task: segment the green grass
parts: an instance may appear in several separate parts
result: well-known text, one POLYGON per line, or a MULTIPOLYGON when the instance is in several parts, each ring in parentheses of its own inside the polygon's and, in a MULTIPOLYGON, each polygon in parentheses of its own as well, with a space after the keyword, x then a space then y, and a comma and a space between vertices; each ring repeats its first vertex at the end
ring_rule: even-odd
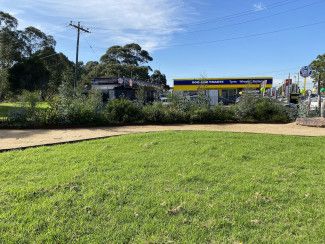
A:
POLYGON ((72 144, 35 148, 22 151, 0 153, 0 243, 48 242, 67 243, 71 242, 116 243, 134 242, 139 243, 164 243, 168 242, 187 243, 233 243, 238 242, 325 243, 325 137, 316 138, 209 132, 166 132, 123 136, 72 144))
MULTIPOLYGON (((1 118, 3 119, 7 117, 9 112, 13 110, 19 109, 19 108, 23 107, 24 104, 23 104, 19 102, 4 102, 0 103, 0 120, 1 118)), ((49 104, 46 102, 41 102, 37 104, 37 108, 41 109, 45 109, 49 108, 49 104)))

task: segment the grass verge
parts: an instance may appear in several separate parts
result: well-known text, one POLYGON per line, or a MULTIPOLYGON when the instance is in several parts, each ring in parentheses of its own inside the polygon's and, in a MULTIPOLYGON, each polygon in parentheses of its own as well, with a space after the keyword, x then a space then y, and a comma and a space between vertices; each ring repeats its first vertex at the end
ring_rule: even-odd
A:
MULTIPOLYGON (((5 119, 8 115, 10 111, 16 110, 23 107, 24 105, 23 103, 17 102, 2 102, 4 103, 0 103, 0 119, 5 119)), ((37 104, 37 108, 40 109, 45 109, 49 108, 49 104, 46 102, 41 102, 37 104)))
POLYGON ((208 132, 164 132, 123 136, 79 143, 0 153, 0 242, 109 242, 114 243, 137 242, 179 242, 183 243, 222 242, 302 242, 323 243, 325 239, 325 150, 324 137, 317 138, 208 132))

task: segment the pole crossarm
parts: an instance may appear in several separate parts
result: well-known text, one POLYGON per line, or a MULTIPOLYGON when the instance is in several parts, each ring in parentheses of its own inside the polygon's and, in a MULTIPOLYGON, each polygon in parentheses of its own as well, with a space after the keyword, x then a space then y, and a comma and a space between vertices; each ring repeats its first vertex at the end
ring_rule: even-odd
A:
POLYGON ((87 29, 81 26, 79 21, 78 24, 79 25, 73 24, 72 20, 69 25, 70 26, 80 30, 87 33, 92 33, 88 30, 90 29, 87 29))

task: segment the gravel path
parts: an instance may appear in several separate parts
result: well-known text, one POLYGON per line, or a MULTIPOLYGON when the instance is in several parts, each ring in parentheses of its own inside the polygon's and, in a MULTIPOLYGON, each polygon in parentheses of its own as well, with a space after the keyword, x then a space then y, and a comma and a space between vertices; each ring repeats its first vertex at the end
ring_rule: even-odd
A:
POLYGON ((34 130, 0 130, 0 151, 4 150, 24 148, 43 145, 48 145, 92 139, 97 138, 101 138, 134 133, 140 133, 162 131, 182 131, 186 130, 205 131, 219 131, 238 132, 257 133, 304 136, 325 136, 325 128, 316 128, 299 126, 294 123, 289 124, 232 124, 210 125, 181 125, 159 126, 135 126, 113 127, 82 129, 62 129, 52 130, 48 129, 34 130))

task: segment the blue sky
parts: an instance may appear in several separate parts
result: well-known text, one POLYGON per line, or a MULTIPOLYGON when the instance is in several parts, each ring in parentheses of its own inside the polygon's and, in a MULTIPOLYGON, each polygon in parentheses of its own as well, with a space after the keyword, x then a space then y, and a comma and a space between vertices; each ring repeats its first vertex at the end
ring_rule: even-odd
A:
POLYGON ((170 85, 173 78, 256 76, 273 76, 278 84, 290 74, 295 75, 301 66, 309 64, 317 55, 325 53, 325 0, 231 0, 227 1, 219 0, 112 0, 72 0, 68 1, 46 0, 0 0, 0 9, 9 12, 19 19, 21 28, 33 25, 54 36, 57 41, 57 50, 65 53, 70 59, 74 61, 76 32, 66 25, 72 20, 80 20, 85 27, 89 27, 91 34, 83 34, 81 38, 80 57, 81 61, 97 60, 105 51, 111 45, 137 42, 150 51, 154 59, 150 65, 166 74, 170 85), (300 26, 313 24, 304 28, 300 26))

